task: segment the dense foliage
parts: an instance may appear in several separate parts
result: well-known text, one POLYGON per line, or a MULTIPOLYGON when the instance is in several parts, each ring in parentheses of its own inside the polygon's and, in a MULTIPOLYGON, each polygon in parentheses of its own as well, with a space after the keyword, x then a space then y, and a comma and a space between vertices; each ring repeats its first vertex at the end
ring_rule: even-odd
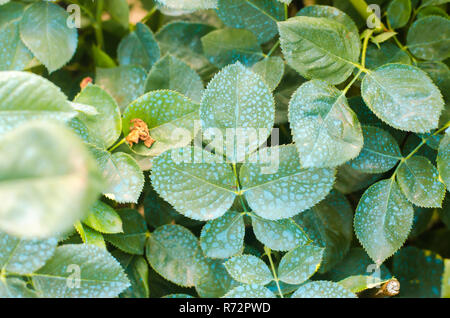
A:
POLYGON ((446 10, 447 0, 372 0, 370 6, 363 0, 306 1, 276 0, 76 0, 72 1, 0 0, 0 297, 389 297, 450 297, 450 68, 450 21, 446 10))

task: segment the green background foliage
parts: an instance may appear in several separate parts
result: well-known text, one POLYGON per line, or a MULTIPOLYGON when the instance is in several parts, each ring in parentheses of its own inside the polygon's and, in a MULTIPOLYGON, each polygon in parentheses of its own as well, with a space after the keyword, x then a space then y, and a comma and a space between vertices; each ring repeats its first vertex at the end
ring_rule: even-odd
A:
POLYGON ((381 16, 373 16, 364 0, 291 0, 78 0, 50 1, 2 0, 0 8, 0 297, 112 297, 135 298, 161 297, 302 298, 411 297, 450 297, 450 69, 450 23, 446 0, 378 0, 381 16), (137 140, 129 142, 137 131, 137 140), (134 126, 138 118, 142 126, 134 126))

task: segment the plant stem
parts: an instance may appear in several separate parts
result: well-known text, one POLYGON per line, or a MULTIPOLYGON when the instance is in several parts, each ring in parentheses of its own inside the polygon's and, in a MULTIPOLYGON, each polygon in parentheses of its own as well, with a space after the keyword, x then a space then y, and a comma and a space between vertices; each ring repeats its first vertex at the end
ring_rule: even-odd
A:
POLYGON ((145 16, 141 21, 141 23, 145 24, 153 15, 157 10, 157 6, 155 5, 145 16))
POLYGON ((368 45, 368 42, 370 38, 374 32, 374 30, 370 30, 366 35, 364 39, 362 51, 361 63, 362 67, 366 68, 365 67, 366 63, 366 57, 368 45))
POLYGON ((351 87, 356 81, 358 79, 362 72, 366 72, 367 74, 368 70, 365 67, 366 54, 368 45, 368 42, 374 31, 370 30, 364 39, 362 53, 361 64, 358 72, 354 77, 350 83, 346 86, 342 92, 343 95, 346 95, 348 91, 351 87))
POLYGON ((277 49, 280 44, 280 40, 278 40, 273 46, 267 54, 266 57, 270 57, 273 52, 277 49))
MULTIPOLYGON (((367 21, 367 19, 373 14, 370 9, 369 11, 368 9, 368 5, 365 0, 349 0, 349 1, 362 17, 367 21)), ((384 30, 386 30, 386 28, 379 18, 376 15, 375 20, 376 18, 376 24, 380 25, 378 26, 380 27, 374 29, 373 28, 374 32, 380 32, 384 30)))
MULTIPOLYGON (((394 35, 393 38, 398 47, 402 50, 407 53, 415 65, 416 63, 417 65, 417 59, 409 52, 408 48, 401 43, 396 35, 394 35)), ((388 30, 392 32, 395 32, 392 28, 390 24, 389 20, 387 20, 388 30)))
POLYGON ((97 1, 96 14, 96 21, 94 26, 95 28, 96 39, 98 47, 103 48, 103 43, 104 43, 103 39, 102 26, 102 16, 104 5, 104 0, 99 0, 97 1))
POLYGON ((235 181, 237 193, 239 197, 242 207, 245 213, 248 213, 246 206, 242 197, 241 189, 240 188, 239 179, 237 173, 236 165, 234 162, 232 165, 235 178, 235 181))
POLYGON ((285 19, 286 21, 289 17, 288 6, 287 4, 284 4, 285 19))
POLYGON ((362 73, 363 71, 361 68, 351 81, 344 89, 342 92, 342 95, 346 95, 348 91, 351 87, 356 81, 362 73))
POLYGON ((422 140, 417 147, 412 150, 406 157, 402 158, 399 164, 396 168, 392 176, 391 175, 391 179, 394 179, 401 165, 409 159, 420 150, 420 148, 424 146, 428 141, 428 140, 437 135, 445 130, 450 127, 450 121, 449 121, 442 127, 429 136, 424 138, 422 138, 422 140))
POLYGON ((121 145, 126 142, 126 138, 124 138, 121 140, 116 144, 107 150, 110 152, 112 152, 116 149, 121 145))
POLYGON ((270 264, 273 276, 279 293, 281 298, 285 298, 284 297, 279 284, 279 279, 278 279, 274 264, 272 258, 272 256, 271 249, 265 246, 264 249, 265 253, 268 257, 270 264))

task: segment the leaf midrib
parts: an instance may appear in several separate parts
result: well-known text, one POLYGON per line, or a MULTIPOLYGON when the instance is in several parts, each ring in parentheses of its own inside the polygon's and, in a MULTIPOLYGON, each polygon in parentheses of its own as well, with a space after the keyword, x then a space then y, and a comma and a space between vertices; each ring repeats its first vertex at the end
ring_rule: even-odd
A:
POLYGON ((221 189, 234 194, 237 195, 238 193, 230 189, 226 188, 214 183, 208 182, 208 181, 197 176, 189 173, 183 170, 178 169, 174 166, 171 166, 167 169, 171 169, 176 170, 176 171, 188 176, 201 181, 204 183, 211 185, 214 187, 221 189))

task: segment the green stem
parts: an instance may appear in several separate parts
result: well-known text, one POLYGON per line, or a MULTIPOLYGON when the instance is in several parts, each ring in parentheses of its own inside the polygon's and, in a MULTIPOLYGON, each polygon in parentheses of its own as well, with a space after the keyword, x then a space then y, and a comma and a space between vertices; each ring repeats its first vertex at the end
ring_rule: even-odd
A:
MULTIPOLYGON (((349 1, 361 16, 367 21, 367 20, 373 13, 368 10, 368 4, 363 0, 349 0, 349 1)), ((386 28, 379 18, 377 17, 376 16, 376 21, 379 26, 379 27, 374 29, 375 32, 380 32, 384 30, 386 30, 386 28)))
MULTIPOLYGON (((417 60, 409 51, 407 47, 408 46, 405 46, 401 43, 396 35, 394 35, 393 38, 398 47, 402 50, 407 53, 415 65, 418 61, 417 60)), ((388 30, 391 32, 395 32, 392 28, 388 19, 387 20, 388 30)))
POLYGON ((121 145, 126 142, 126 138, 124 138, 121 140, 116 144, 107 150, 110 152, 112 152, 116 149, 121 145))
POLYGON ((273 46, 267 54, 266 57, 270 57, 273 52, 277 49, 280 44, 280 40, 278 40, 273 46))
POLYGON ((352 80, 344 89, 342 93, 344 95, 346 95, 348 91, 351 87, 356 81, 362 73, 362 72, 366 72, 367 74, 368 70, 365 68, 366 60, 366 55, 368 44, 368 42, 374 31, 370 30, 366 35, 364 39, 362 51, 361 65, 359 66, 359 70, 352 80))
POLYGON ((145 24, 153 15, 157 10, 157 6, 155 5, 146 15, 141 21, 141 23, 145 24))
POLYGON ((417 147, 412 150, 406 157, 402 158, 399 164, 396 168, 392 176, 391 175, 391 179, 394 179, 397 174, 398 171, 402 164, 405 162, 418 152, 428 141, 428 140, 444 131, 445 130, 450 127, 450 121, 449 121, 442 127, 429 136, 424 138, 422 138, 422 140, 417 147))
POLYGON ((370 30, 366 35, 364 39, 362 52, 361 63, 362 67, 366 68, 365 67, 366 63, 366 57, 368 45, 368 42, 370 38, 374 32, 374 30, 370 30))
POLYGON ((361 68, 356 75, 354 77, 344 89, 342 92, 342 95, 346 95, 348 91, 351 87, 356 81, 362 73, 363 71, 361 68))
POLYGON ((239 182, 238 174, 237 173, 236 165, 234 162, 232 165, 235 178, 235 181, 237 193, 239 197, 242 207, 245 213, 248 213, 245 203, 243 199, 239 182))
POLYGON ((265 253, 268 257, 270 264, 273 276, 279 293, 281 298, 285 298, 284 297, 279 284, 279 279, 278 279, 274 264, 272 258, 272 256, 271 249, 265 246, 264 249, 265 253))
POLYGON ((288 5, 286 4, 284 4, 285 19, 286 21, 289 17, 288 8, 288 5))
POLYGON ((104 5, 104 0, 99 0, 97 1, 96 14, 96 21, 94 27, 95 27, 95 31, 97 44, 100 48, 103 48, 103 42, 104 44, 102 29, 102 16, 104 5))

